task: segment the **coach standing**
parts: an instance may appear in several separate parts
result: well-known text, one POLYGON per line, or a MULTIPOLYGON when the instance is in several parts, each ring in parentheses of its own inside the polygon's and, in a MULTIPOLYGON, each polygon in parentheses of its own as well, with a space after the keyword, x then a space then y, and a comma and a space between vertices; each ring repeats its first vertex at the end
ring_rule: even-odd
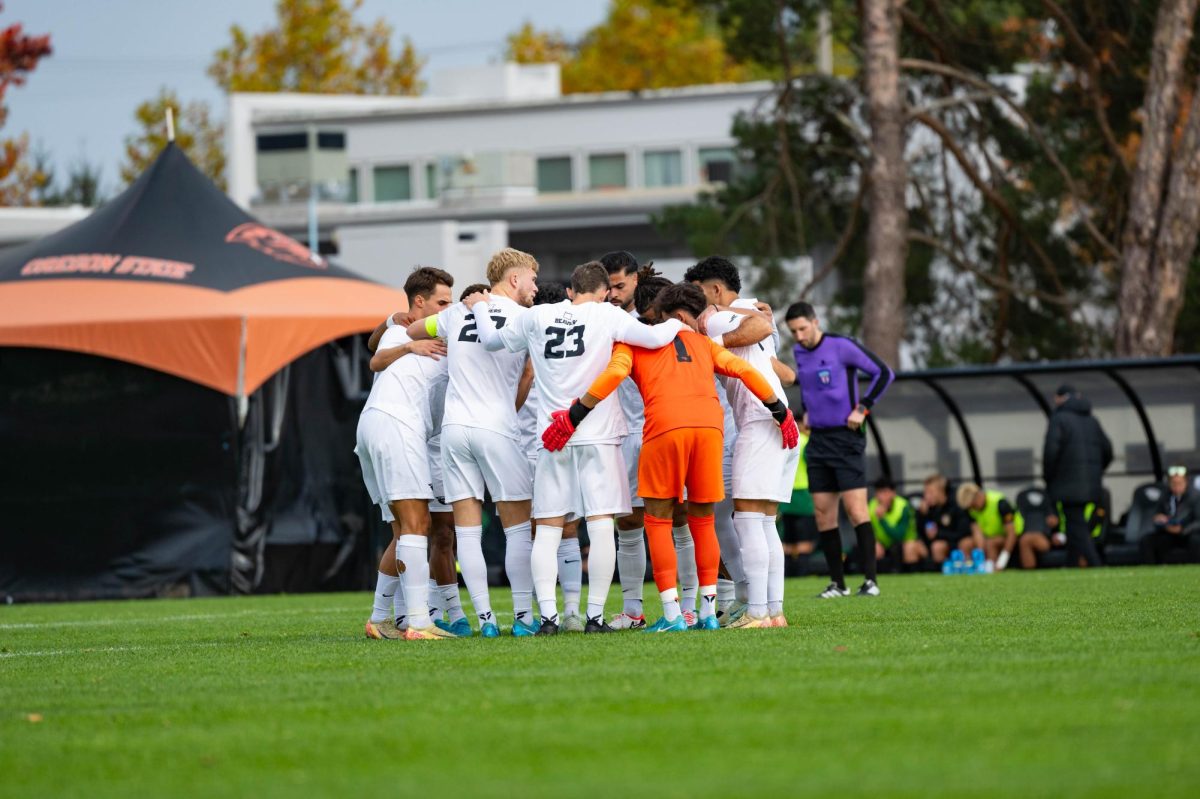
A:
POLYGON ((857 595, 877 597, 875 541, 867 506, 865 462, 865 433, 862 428, 867 415, 895 376, 884 362, 852 338, 822 332, 812 305, 799 301, 788 308, 785 320, 797 343, 794 349, 798 384, 801 388, 805 422, 812 430, 805 455, 820 542, 830 568, 831 583, 818 597, 827 599, 847 596, 838 521, 838 495, 854 528, 865 580, 857 595), (860 371, 872 379, 866 394, 859 398, 858 375, 860 371))
POLYGON ((1094 544, 1087 518, 1087 504, 1100 506, 1103 498, 1102 474, 1114 458, 1111 442, 1091 412, 1091 406, 1070 384, 1058 387, 1055 397, 1056 410, 1051 415, 1044 442, 1043 457, 1043 474, 1050 500, 1048 507, 1055 507, 1054 502, 1061 503, 1064 515, 1068 566, 1073 566, 1084 560, 1087 566, 1100 566, 1100 559, 1094 544))

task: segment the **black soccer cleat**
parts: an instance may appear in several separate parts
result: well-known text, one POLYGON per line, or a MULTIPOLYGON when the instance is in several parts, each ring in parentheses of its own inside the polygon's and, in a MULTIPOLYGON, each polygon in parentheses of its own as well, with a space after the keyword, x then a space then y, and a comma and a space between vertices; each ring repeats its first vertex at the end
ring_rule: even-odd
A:
POLYGON ((850 596, 850 592, 847 588, 840 586, 835 582, 831 582, 821 593, 817 595, 817 599, 835 599, 850 596))
POLYGON ((559 626, 557 617, 553 620, 543 616, 540 621, 540 627, 534 636, 550 636, 557 635, 559 631, 559 626))
POLYGON ((597 618, 588 618, 584 630, 584 634, 595 633, 612 633, 617 631, 601 619, 597 618))

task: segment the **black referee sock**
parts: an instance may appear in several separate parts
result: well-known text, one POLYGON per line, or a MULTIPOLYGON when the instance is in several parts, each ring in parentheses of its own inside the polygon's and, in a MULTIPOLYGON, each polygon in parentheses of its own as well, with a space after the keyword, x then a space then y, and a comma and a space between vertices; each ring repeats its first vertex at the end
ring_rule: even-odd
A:
POLYGON ((861 566, 866 580, 877 581, 876 543, 872 525, 868 521, 854 527, 860 556, 861 566))
POLYGON ((831 579, 840 589, 845 589, 844 564, 843 565, 841 537, 838 528, 819 532, 821 546, 828 564, 831 579))

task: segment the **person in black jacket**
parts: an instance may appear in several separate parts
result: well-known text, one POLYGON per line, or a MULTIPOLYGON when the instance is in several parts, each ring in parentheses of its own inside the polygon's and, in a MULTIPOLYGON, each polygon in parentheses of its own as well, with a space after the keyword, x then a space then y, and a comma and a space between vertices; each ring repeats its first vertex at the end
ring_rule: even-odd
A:
POLYGON ((1112 444, 1092 414, 1090 403, 1079 395, 1072 386, 1063 385, 1056 392, 1055 401, 1057 408, 1051 416, 1044 443, 1043 458, 1043 474, 1049 497, 1048 507, 1054 508, 1056 503, 1062 504, 1067 542, 1067 564, 1101 565, 1087 522, 1086 507, 1089 503, 1101 504, 1102 498, 1102 475, 1113 459, 1112 444))
POLYGON ((1200 554, 1200 493, 1188 485, 1187 470, 1182 466, 1171 466, 1168 470, 1168 490, 1164 492, 1155 509, 1153 520, 1156 530, 1144 536, 1138 543, 1144 563, 1164 564, 1168 551, 1178 548, 1189 550, 1189 558, 1195 561, 1200 554))

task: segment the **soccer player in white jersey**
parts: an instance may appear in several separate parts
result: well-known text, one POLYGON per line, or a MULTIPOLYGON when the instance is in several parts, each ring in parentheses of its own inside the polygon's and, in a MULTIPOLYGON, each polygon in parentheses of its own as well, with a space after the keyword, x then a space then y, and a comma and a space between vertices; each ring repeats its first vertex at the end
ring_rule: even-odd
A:
MULTIPOLYGON (((431 623, 428 601, 429 584, 428 541, 431 523, 428 504, 434 496, 427 443, 433 432, 433 417, 429 397, 439 392, 437 384, 446 380, 447 365, 436 343, 414 344, 400 325, 387 329, 378 341, 380 347, 396 356, 375 381, 358 422, 356 452, 359 457, 365 484, 373 502, 382 506, 383 518, 393 526, 394 541, 388 548, 393 554, 407 614, 407 626, 402 637, 411 640, 441 640, 455 636, 431 623), (394 352, 408 346, 409 353, 394 352)), ((414 271, 405 284, 413 317, 434 314, 449 303, 452 277, 444 271, 425 266, 414 271)), ((398 627, 385 618, 392 612, 386 593, 389 571, 382 562, 373 613, 364 630, 370 638, 395 638, 398 627)), ((397 585, 391 584, 393 594, 397 593, 397 585)))
MULTIPOLYGON (((435 625, 460 637, 471 637, 472 629, 464 614, 460 600, 455 557, 452 509, 442 501, 445 495, 440 445, 441 431, 448 375, 444 371, 431 387, 429 396, 432 435, 427 441, 433 498, 429 504, 431 523, 429 539, 430 613, 435 625)), ((373 353, 369 368, 378 375, 400 357, 431 348, 435 357, 445 357, 445 342, 438 338, 413 343, 404 330, 411 322, 442 310, 450 304, 449 289, 453 278, 443 270, 418 266, 405 284, 412 312, 400 312, 390 316, 372 335, 367 347, 373 353), (438 283, 449 287, 435 298, 420 293, 438 283), (399 325, 399 330, 385 341, 384 334, 399 325), (400 341, 397 332, 405 343, 392 347, 391 343, 400 341)), ((403 591, 396 591, 395 598, 398 633, 407 625, 403 591)), ((377 590, 377 604, 383 605, 377 590)))
MULTIPOLYGON (((738 430, 732 453, 731 488, 734 505, 733 524, 738 543, 739 567, 747 582, 747 612, 729 626, 745 628, 788 626, 783 611, 784 589, 784 552, 776 527, 777 505, 791 498, 791 480, 799 459, 799 450, 782 447, 774 419, 740 381, 724 379, 724 384, 738 430)), ((754 308, 755 301, 738 297, 742 282, 735 266, 725 258, 714 256, 703 260, 685 272, 685 279, 700 287, 715 307, 754 308)), ((770 339, 730 349, 734 354, 750 363, 769 383, 777 396, 783 397, 783 384, 794 384, 795 374, 778 362, 770 339)), ((715 311, 712 305, 702 322, 704 333, 720 343, 748 318, 732 311, 715 311)))
MULTIPOLYGON (((644 501, 638 494, 637 475, 644 423, 644 403, 636 384, 631 380, 626 380, 618 387, 618 400, 626 418, 628 433, 621 445, 626 465, 631 504, 631 513, 616 519, 618 542, 617 569, 622 591, 623 609, 609 622, 614 629, 638 629, 646 626, 643 605, 643 593, 647 563, 644 529, 644 501)), ((639 283, 640 267, 635 257, 627 251, 613 251, 598 258, 608 271, 610 287, 609 302, 636 318, 635 297, 639 283)))
MULTIPOLYGON (((582 593, 582 555, 578 536, 579 518, 565 522, 558 552, 558 573, 563 592, 564 607, 560 627, 563 632, 584 632, 586 622, 580 612, 580 601, 582 593)), ((537 386, 532 384, 524 403, 518 411, 518 420, 521 427, 521 447, 530 462, 531 473, 535 470, 539 450, 542 449, 541 434, 545 424, 538 416, 537 386)), ((534 305, 555 304, 568 299, 564 285, 560 282, 539 280, 534 305)))
MULTIPOLYGON (((534 516, 538 523, 532 555, 533 580, 542 621, 537 635, 554 635, 559 627, 556 590, 557 554, 564 522, 572 515, 585 517, 591 546, 588 558, 589 581, 585 633, 612 632, 603 615, 616 560, 614 516, 629 513, 630 507, 625 465, 620 445, 628 427, 617 399, 610 397, 577 421, 576 432, 567 446, 557 451, 539 450, 534 486, 534 516)), ((600 262, 592 261, 575 268, 571 280, 571 301, 537 307, 510 324, 495 330, 490 319, 479 319, 479 334, 487 348, 503 348, 515 353, 529 351, 539 402, 538 416, 549 424, 551 412, 569 406, 608 365, 615 341, 655 349, 667 345, 684 326, 676 320, 654 327, 647 326, 606 302, 609 289, 608 272, 600 262)), ((483 297, 468 298, 478 318, 482 317, 486 304, 483 297)))
MULTIPOLYGON (((532 610, 531 539, 530 514, 532 479, 528 461, 520 447, 517 402, 518 387, 525 369, 526 356, 521 353, 487 351, 479 340, 476 314, 460 302, 436 315, 410 325, 408 331, 414 339, 444 337, 448 346, 449 377, 442 434, 442 447, 446 500, 453 508, 459 564, 484 638, 500 636, 490 602, 486 564, 482 549, 482 503, 486 486, 495 503, 506 538, 505 569, 512 589, 515 636, 532 636, 537 629, 532 610)), ((486 314, 497 328, 515 323, 527 310, 536 295, 537 261, 530 254, 507 247, 494 254, 486 267, 491 292, 486 314)))

